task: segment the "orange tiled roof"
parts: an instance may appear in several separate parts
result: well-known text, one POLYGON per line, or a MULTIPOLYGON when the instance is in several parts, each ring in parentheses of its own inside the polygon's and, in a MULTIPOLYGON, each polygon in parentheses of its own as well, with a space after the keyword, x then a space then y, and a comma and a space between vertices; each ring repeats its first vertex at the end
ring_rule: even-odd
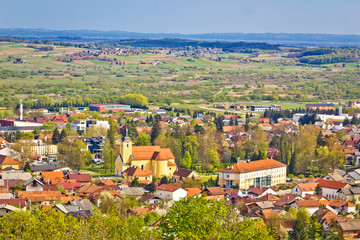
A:
POLYGON ((201 189, 197 188, 186 188, 187 192, 188 190, 187 195, 187 197, 194 197, 195 195, 199 195, 201 193, 201 189))
POLYGON ((124 171, 121 173, 124 174, 126 176, 138 177, 151 176, 152 174, 152 172, 148 170, 142 170, 140 167, 136 166, 132 166, 128 168, 124 171))
POLYGON ((301 190, 302 191, 315 191, 318 184, 319 183, 306 183, 302 184, 297 184, 297 185, 301 190))
POLYGON ((133 146, 132 148, 132 152, 135 160, 164 160, 175 159, 175 157, 174 156, 169 148, 165 148, 163 149, 159 147, 161 146, 133 146))
POLYGON ((329 188, 333 189, 336 189, 345 188, 349 186, 347 183, 333 181, 329 180, 319 179, 316 181, 320 186, 321 187, 329 188))
POLYGON ((286 165, 282 163, 272 159, 269 159, 265 160, 261 160, 253 161, 242 163, 235 164, 231 166, 229 166, 219 171, 223 172, 244 173, 269 169, 283 167, 287 166, 286 165))
POLYGON ((5 165, 22 165, 20 161, 16 160, 13 159, 9 157, 4 155, 0 155, 0 164, 5 165))
POLYGON ((296 203, 300 208, 303 207, 319 207, 320 205, 320 201, 318 200, 303 200, 301 201, 296 201, 296 203))
POLYGON ((47 183, 55 183, 62 182, 64 180, 64 176, 63 172, 59 171, 60 172, 41 172, 41 176, 42 176, 44 182, 47 183))

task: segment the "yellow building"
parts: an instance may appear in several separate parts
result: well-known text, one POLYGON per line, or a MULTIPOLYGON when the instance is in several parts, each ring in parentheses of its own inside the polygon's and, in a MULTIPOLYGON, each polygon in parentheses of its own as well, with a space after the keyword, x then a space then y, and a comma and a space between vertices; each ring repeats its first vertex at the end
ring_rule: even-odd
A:
POLYGON ((135 165, 128 168, 124 171, 122 173, 123 178, 124 176, 125 183, 130 183, 136 178, 138 179, 138 183, 147 184, 151 183, 152 181, 152 172, 148 170, 143 170, 135 165))
POLYGON ((15 160, 9 157, 4 155, 0 155, 0 169, 2 169, 2 170, 10 167, 17 170, 21 169, 22 165, 21 161, 15 160))
POLYGON ((122 140, 120 144, 120 153, 115 163, 115 176, 122 176, 122 174, 128 167, 136 166, 143 170, 151 171, 153 176, 159 178, 163 176, 172 177, 177 167, 175 163, 175 158, 170 149, 166 148, 160 148, 160 146, 132 146, 131 140, 128 135, 126 130, 126 136, 122 140))

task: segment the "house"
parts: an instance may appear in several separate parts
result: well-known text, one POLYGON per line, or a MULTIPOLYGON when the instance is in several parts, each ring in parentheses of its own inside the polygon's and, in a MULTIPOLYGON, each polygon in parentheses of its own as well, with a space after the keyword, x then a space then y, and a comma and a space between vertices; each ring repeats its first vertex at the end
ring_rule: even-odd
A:
POLYGON ((32 172, 34 177, 39 177, 42 171, 43 172, 60 172, 71 171, 71 170, 68 166, 64 165, 41 165, 37 166, 35 165, 31 165, 31 170, 32 172))
POLYGON ((52 184, 52 185, 56 183, 63 182, 64 180, 64 176, 63 172, 41 172, 42 181, 47 184, 52 184))
POLYGON ((13 159, 8 156, 2 155, 0 155, 0 169, 5 169, 11 167, 11 168, 19 170, 24 165, 18 160, 13 159))
POLYGON ((182 168, 177 168, 174 173, 175 182, 180 181, 184 178, 194 178, 195 180, 200 179, 198 174, 193 170, 190 170, 182 168))
POLYGON ((23 209, 25 209, 27 206, 25 199, 17 198, 10 198, 6 199, 0 199, 0 204, 5 204, 10 205, 23 209))
POLYGON ((31 178, 29 179, 23 183, 25 191, 43 191, 43 189, 44 183, 43 183, 40 181, 34 178, 31 178))
POLYGON ((295 195, 302 196, 300 197, 304 198, 306 194, 310 194, 311 195, 315 194, 316 186, 317 188, 318 183, 306 183, 302 184, 296 184, 296 185, 291 191, 292 194, 295 195))
POLYGON ((187 192, 186 190, 181 188, 182 187, 174 186, 175 185, 162 184, 156 188, 156 196, 162 199, 169 199, 175 201, 177 201, 187 196, 187 192))
POLYGON ((70 174, 66 175, 66 178, 70 180, 77 180, 75 181, 81 183, 81 186, 85 185, 86 183, 90 183, 91 181, 91 176, 88 174, 72 173, 68 173, 70 174))
POLYGON ((270 194, 263 195, 263 196, 256 199, 256 201, 267 202, 271 202, 273 203, 279 200, 280 198, 270 193, 270 194))
POLYGON ((331 206, 325 206, 321 208, 315 213, 318 219, 318 222, 323 225, 325 231, 328 231, 330 227, 332 224, 332 222, 338 220, 340 217, 337 216, 338 212, 330 207, 331 206))
POLYGON ((238 163, 227 167, 219 171, 218 180, 219 185, 225 188, 234 188, 247 189, 252 186, 270 187, 279 184, 286 183, 286 165, 275 160, 271 159, 266 160, 248 161, 242 163, 238 163))
POLYGON ((14 211, 17 211, 22 210, 18 208, 11 205, 5 204, 0 204, 0 217, 2 217, 6 215, 8 213, 10 213, 14 211))
POLYGON ((324 205, 327 205, 331 207, 335 210, 339 212, 348 213, 354 213, 356 212, 356 208, 355 204, 352 203, 347 201, 334 199, 329 199, 331 200, 326 201, 324 205))
POLYGON ((73 206, 77 206, 81 212, 82 209, 83 210, 87 210, 92 211, 93 209, 93 207, 91 203, 88 199, 82 199, 80 200, 73 200, 69 201, 68 205, 73 206))
POLYGON ((339 198, 344 200, 347 201, 351 201, 355 200, 356 205, 357 204, 360 204, 360 188, 358 187, 352 187, 348 188, 342 188, 338 190, 338 194, 339 198))
POLYGON ((348 188, 351 186, 346 183, 339 182, 327 180, 319 179, 315 182, 318 183, 320 187, 322 192, 322 196, 326 197, 328 199, 334 199, 339 198, 339 194, 338 190, 342 188, 348 188))
POLYGON ((185 188, 187 191, 187 197, 193 197, 201 194, 201 189, 197 188, 185 188))
POLYGON ((253 199, 256 199, 261 197, 267 194, 270 194, 277 195, 276 190, 272 187, 261 187, 257 186, 259 187, 252 187, 248 189, 247 195, 253 199))
POLYGON ((288 194, 285 195, 281 197, 283 198, 281 198, 275 202, 274 201, 274 206, 277 207, 281 208, 288 207, 296 201, 301 200, 303 199, 298 195, 288 194))
POLYGON ((148 170, 143 170, 139 167, 135 165, 133 165, 122 172, 122 177, 124 178, 125 182, 126 183, 130 183, 136 178, 137 178, 139 183, 143 183, 147 184, 152 182, 152 172, 148 170))
POLYGON ((222 188, 218 187, 208 187, 206 188, 201 191, 201 195, 212 196, 216 196, 220 198, 220 199, 224 199, 225 192, 222 188))
POLYGON ((81 183, 77 182, 59 182, 54 185, 58 186, 62 186, 62 187, 66 192, 68 194, 74 194, 75 190, 81 187, 81 183))
POLYGON ((136 166, 143 170, 151 171, 153 176, 159 178, 163 176, 172 177, 177 167, 175 162, 175 158, 170 149, 166 148, 160 148, 160 146, 133 146, 130 137, 129 138, 127 128, 126 130, 126 134, 123 138, 120 145, 120 153, 116 160, 115 165, 115 175, 119 176, 128 168, 135 165, 136 166))
POLYGON ((346 238, 359 238, 360 236, 360 219, 346 219, 344 220, 338 220, 336 221, 339 227, 342 237, 346 238))
POLYGON ((160 198, 150 193, 138 199, 139 202, 145 202, 149 204, 155 205, 159 202, 160 198))
POLYGON ((344 175, 344 179, 345 178, 347 183, 351 185, 355 185, 360 184, 360 174, 356 171, 352 171, 354 172, 348 172, 348 173, 344 175))
POLYGON ((264 210, 267 210, 275 208, 275 206, 270 202, 265 201, 261 202, 255 202, 248 204, 245 208, 247 209, 247 213, 259 213, 264 210))
POLYGON ((334 173, 330 173, 326 175, 323 179, 326 180, 335 181, 342 182, 346 182, 346 180, 343 176, 336 172, 332 172, 334 173))
POLYGON ((300 201, 296 201, 290 205, 294 207, 298 210, 300 210, 300 208, 305 208, 310 214, 311 215, 317 211, 320 207, 320 205, 321 205, 319 200, 298 200, 300 201))

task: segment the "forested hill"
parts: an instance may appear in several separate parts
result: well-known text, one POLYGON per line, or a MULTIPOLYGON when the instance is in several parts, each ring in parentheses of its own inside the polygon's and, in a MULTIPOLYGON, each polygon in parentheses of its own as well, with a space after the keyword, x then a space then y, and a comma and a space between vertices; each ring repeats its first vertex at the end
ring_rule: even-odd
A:
POLYGON ((169 38, 201 40, 224 41, 262 42, 266 43, 287 45, 308 46, 319 46, 340 47, 347 46, 360 47, 360 35, 348 35, 326 34, 300 34, 278 33, 215 33, 193 34, 163 33, 142 33, 119 31, 78 30, 59 30, 37 29, 4 28, 0 30, 0 36, 9 36, 39 39, 47 39, 63 41, 75 41, 84 42, 100 40, 115 40, 135 38, 140 39, 144 38, 151 39, 158 39, 169 38))
POLYGON ((242 49, 251 49, 274 50, 279 50, 279 45, 275 45, 264 43, 257 43, 237 42, 215 41, 202 41, 179 39, 130 39, 126 40, 122 40, 118 42, 118 44, 127 46, 138 47, 157 47, 155 48, 162 47, 175 48, 184 47, 195 47, 216 48, 220 48, 225 51, 236 52, 242 49))

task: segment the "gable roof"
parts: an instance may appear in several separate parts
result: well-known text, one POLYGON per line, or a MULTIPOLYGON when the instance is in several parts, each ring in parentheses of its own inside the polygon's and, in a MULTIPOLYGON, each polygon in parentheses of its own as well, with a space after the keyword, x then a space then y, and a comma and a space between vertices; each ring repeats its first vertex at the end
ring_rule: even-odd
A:
POLYGON ((319 207, 320 205, 320 201, 318 200, 299 200, 301 201, 296 201, 297 206, 301 208, 302 207, 319 207))
POLYGON ((274 196, 276 195, 274 195, 270 193, 271 194, 267 194, 259 198, 257 198, 257 201, 269 201, 271 202, 279 200, 281 198, 274 196))
POLYGON ((164 184, 163 184, 159 186, 155 189, 165 191, 174 192, 179 189, 181 188, 179 186, 164 184))
POLYGON ((91 176, 88 174, 73 173, 69 173, 67 176, 68 179, 74 179, 78 182, 91 182, 91 176))
POLYGON ((91 203, 88 199, 82 199, 80 200, 75 200, 69 201, 69 204, 72 206, 78 206, 80 210, 93 210, 93 207, 91 203))
POLYGON ((201 193, 201 189, 197 188, 184 188, 188 191, 187 193, 187 197, 193 197, 200 194, 201 193))
POLYGON ((22 165, 20 161, 16 160, 13 159, 9 157, 4 155, 0 155, 0 164, 3 165, 22 165))
POLYGON ((185 178, 189 177, 189 176, 193 171, 194 170, 190 170, 182 168, 177 168, 174 173, 175 176, 179 176, 185 178))
POLYGON ((27 206, 26 203, 25 199, 17 198, 13 198, 9 199, 0 199, 0 204, 6 204, 18 207, 25 207, 27 206))
POLYGON ((315 191, 318 184, 319 183, 306 183, 302 184, 297 184, 297 185, 300 189, 302 191, 315 191))
POLYGON ((150 193, 138 199, 139 202, 146 202, 154 198, 158 198, 157 199, 159 198, 154 195, 150 193))
POLYGON ((338 224, 342 231, 359 231, 360 229, 360 219, 349 219, 347 220, 337 220, 338 224))
POLYGON ((224 195, 225 193, 225 192, 222 188, 218 187, 207 187, 209 188, 205 188, 204 191, 203 189, 201 193, 210 193, 207 195, 211 196, 213 196, 224 195))
POLYGON ((32 177, 32 178, 29 179, 22 184, 25 186, 25 187, 35 181, 36 182, 41 185, 43 186, 45 184, 40 181, 32 177))
POLYGON ((60 172, 41 172, 41 176, 42 176, 44 182, 47 183, 59 182, 63 181, 64 177, 64 176, 63 172, 59 171, 60 172))
POLYGON ((252 187, 248 189, 250 190, 248 191, 250 191, 256 194, 257 195, 261 195, 265 192, 270 189, 274 191, 275 192, 277 191, 272 187, 252 187))
POLYGON ((273 204, 276 206, 281 206, 285 205, 290 204, 300 198, 298 195, 288 194, 285 195, 273 204))
POLYGON ((165 148, 163 149, 159 147, 161 146, 133 146, 132 149, 132 153, 135 160, 165 160, 176 159, 169 148, 165 148))
POLYGON ((235 164, 227 167, 221 170, 220 171, 220 172, 233 173, 244 173, 257 171, 275 168, 286 167, 286 165, 282 163, 272 159, 268 159, 266 160, 261 160, 253 161, 242 163, 235 164))
POLYGON ((346 183, 341 182, 326 180, 322 179, 318 179, 317 181, 316 179, 316 184, 317 182, 320 186, 321 187, 329 188, 333 189, 337 189, 344 188, 350 186, 346 183))
POLYGON ((152 174, 153 173, 149 170, 143 170, 139 167, 135 165, 132 166, 128 168, 124 171, 121 173, 124 174, 125 176, 140 177, 147 176, 151 176, 152 174))

